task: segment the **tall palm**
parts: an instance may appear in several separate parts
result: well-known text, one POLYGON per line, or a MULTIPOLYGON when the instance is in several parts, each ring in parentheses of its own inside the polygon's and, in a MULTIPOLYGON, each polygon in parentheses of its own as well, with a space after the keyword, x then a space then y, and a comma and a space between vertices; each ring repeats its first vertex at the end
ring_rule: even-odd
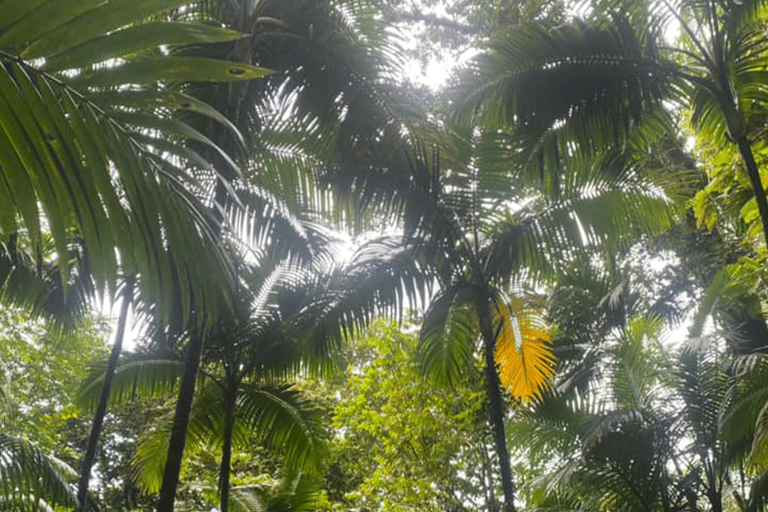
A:
POLYGON ((669 224, 671 210, 664 200, 647 189, 633 170, 616 170, 602 162, 594 163, 574 158, 563 176, 564 185, 557 194, 537 193, 527 205, 515 204, 514 199, 532 190, 529 180, 521 179, 496 161, 496 133, 481 133, 470 128, 457 128, 445 136, 454 138, 439 160, 423 153, 414 160, 415 199, 406 209, 406 226, 418 240, 414 242, 434 268, 441 288, 425 315, 419 348, 423 371, 449 384, 463 378, 474 366, 475 349, 479 339, 485 369, 490 417, 501 471, 505 510, 514 510, 514 492, 504 426, 505 413, 501 385, 509 387, 514 396, 526 401, 540 394, 554 373, 554 361, 548 348, 544 328, 522 301, 509 294, 511 283, 527 278, 541 281, 567 268, 591 245, 613 248, 622 246, 622 233, 660 229, 669 224))
MULTIPOLYGON (((253 431, 274 447, 285 453, 289 467, 297 471, 308 471, 317 465, 318 436, 317 411, 299 394, 280 381, 295 375, 298 369, 328 364, 324 360, 341 342, 344 337, 366 326, 376 313, 396 313, 406 300, 415 304, 423 300, 419 295, 426 286, 425 278, 409 259, 398 257, 396 247, 378 242, 364 247, 347 265, 322 272, 298 265, 295 256, 273 263, 266 257, 256 266, 242 265, 239 272, 243 285, 236 315, 223 314, 208 335, 202 359, 203 378, 191 407, 186 441, 193 449, 216 440, 222 450, 219 478, 221 511, 230 510, 230 466, 233 444, 243 439, 246 432, 253 431), (381 249, 388 249, 389 255, 383 256, 381 249)), ((185 368, 179 360, 131 360, 118 369, 111 395, 117 399, 129 398, 138 390, 173 390, 185 368)), ((169 441, 170 423, 147 439, 139 451, 140 473, 148 490, 155 491, 161 487, 166 448, 169 441)), ((82 395, 86 401, 95 402, 94 394, 103 380, 100 376, 87 382, 82 395)))
MULTIPOLYGON (((581 329, 595 331, 588 363, 592 370, 587 376, 575 380, 573 372, 562 372, 552 390, 518 415, 511 428, 512 439, 519 442, 520 452, 526 452, 537 476, 531 480, 530 496, 534 497, 537 489, 547 489, 564 502, 579 500, 588 509, 689 511, 706 502, 708 510, 723 510, 731 495, 742 510, 762 510, 766 494, 764 472, 751 479, 745 475, 743 462, 754 428, 760 394, 752 385, 760 379, 759 371, 751 385, 745 363, 741 367, 744 372, 733 379, 732 354, 721 339, 722 332, 703 333, 704 324, 715 310, 728 304, 722 298, 727 282, 723 273, 706 293, 693 319, 688 342, 673 352, 662 341, 663 323, 659 317, 642 312, 639 302, 626 309, 626 321, 617 326, 601 329, 598 322, 585 323, 581 329), (552 459, 557 460, 557 471, 552 471, 552 459)), ((594 318, 594 306, 588 302, 572 300, 557 309, 563 317, 594 318), (571 315, 562 314, 570 307, 571 315)), ((553 506, 555 500, 546 500, 537 506, 553 506)))
POLYGON ((595 13, 617 12, 610 20, 598 15, 588 23, 578 21, 556 27, 536 23, 514 28, 492 43, 487 51, 477 59, 463 86, 468 94, 462 112, 481 111, 487 123, 509 125, 516 150, 525 154, 530 168, 541 167, 544 174, 575 153, 596 156, 611 148, 622 150, 633 138, 675 130, 669 118, 690 106, 692 126, 719 145, 730 141, 737 147, 750 182, 765 236, 768 240, 768 206, 754 154, 768 100, 758 72, 768 55, 760 16, 765 3, 758 0, 728 3, 662 0, 658 2, 595 2, 595 13), (666 28, 677 24, 681 33, 677 46, 668 47, 663 38, 666 28), (672 101, 679 112, 672 112, 663 102, 672 101))
MULTIPOLYGON (((399 107, 385 81, 384 54, 389 46, 367 2, 290 2, 233 0, 221 2, 203 2, 178 14, 185 19, 205 20, 251 34, 249 38, 202 49, 196 46, 179 49, 178 55, 214 56, 260 66, 270 66, 277 72, 265 81, 244 83, 235 87, 206 84, 187 87, 188 94, 211 104, 246 136, 246 146, 241 146, 236 137, 219 125, 199 117, 189 122, 225 150, 223 155, 202 147, 201 154, 215 163, 219 174, 214 175, 213 201, 224 207, 225 183, 234 177, 226 158, 241 162, 246 172, 242 183, 286 198, 281 201, 287 208, 310 206, 316 210, 333 205, 347 221, 354 218, 352 209, 343 209, 345 202, 328 199, 327 187, 314 185, 318 171, 337 182, 336 170, 352 161, 360 167, 360 159, 370 166, 369 152, 383 140, 402 139, 401 121, 393 114, 399 107)), ((178 480, 178 471, 183 451, 185 417, 190 409, 196 371, 203 345, 204 330, 189 345, 188 374, 180 389, 179 416, 176 432, 169 447, 167 479, 161 493, 160 510, 170 509, 178 480)))

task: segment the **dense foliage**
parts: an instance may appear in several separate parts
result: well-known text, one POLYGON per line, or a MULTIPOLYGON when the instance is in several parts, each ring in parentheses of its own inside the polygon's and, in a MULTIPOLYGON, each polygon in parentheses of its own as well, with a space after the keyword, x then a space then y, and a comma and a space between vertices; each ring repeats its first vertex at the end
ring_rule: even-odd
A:
POLYGON ((424 1, 356 0, 0 0, 0 496, 0 510, 318 511, 676 511, 757 512, 768 509, 768 331, 766 159, 768 4, 763 0, 424 1), (418 84, 411 69, 433 70, 435 61, 462 62, 442 86, 418 84), (112 302, 117 315, 111 322, 100 317, 112 302))

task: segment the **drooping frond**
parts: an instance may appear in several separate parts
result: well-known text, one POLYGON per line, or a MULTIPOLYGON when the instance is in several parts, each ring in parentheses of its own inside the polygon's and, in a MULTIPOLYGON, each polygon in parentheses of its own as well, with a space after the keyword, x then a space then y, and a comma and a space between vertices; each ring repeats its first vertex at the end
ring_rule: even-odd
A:
POLYGON ((12 510, 22 512, 44 510, 47 505, 54 506, 73 507, 77 506, 77 499, 68 482, 69 478, 76 474, 70 469, 67 475, 61 471, 66 469, 62 462, 54 460, 33 444, 0 432, 0 510, 12 510))
MULTIPOLYGON (((175 390, 177 383, 183 375, 184 365, 182 361, 176 361, 165 359, 134 358, 125 359, 118 365, 111 384, 110 403, 115 405, 137 397, 142 398, 167 396, 175 390)), ((95 409, 99 399, 104 380, 104 374, 106 367, 106 360, 93 365, 91 373, 81 384, 77 399, 83 409, 88 410, 95 409)))
POLYGON ((610 391, 616 408, 645 410, 662 398, 659 394, 663 372, 662 368, 663 360, 659 343, 663 325, 661 319, 638 316, 628 321, 616 346, 609 349, 613 356, 609 370, 611 386, 610 391))
POLYGON ((578 22, 554 26, 533 23, 516 26, 490 45, 489 50, 476 58, 462 83, 459 113, 463 116, 479 113, 484 122, 493 126, 506 125, 514 127, 516 144, 526 160, 541 158, 543 162, 558 164, 559 159, 576 154, 597 154, 606 148, 619 146, 647 114, 646 110, 657 107, 666 87, 672 67, 657 57, 652 41, 642 41, 625 20, 618 17, 610 23, 588 25, 578 22))
POLYGON ((476 305, 476 291, 470 286, 458 284, 441 292, 433 298, 429 308, 425 314, 416 353, 421 373, 433 379, 438 383, 449 386, 455 386, 471 374, 475 364, 476 343, 479 330, 478 315, 476 305))
MULTIPOLYGON (((132 478, 145 493, 155 493, 160 490, 168 452, 168 445, 173 425, 173 413, 168 413, 160 418, 143 433, 132 460, 132 478)), ((194 399, 188 427, 185 450, 186 455, 193 454, 205 447, 220 444, 223 430, 224 399, 222 389, 217 382, 207 381, 200 385, 194 399)), ((233 434, 233 441, 240 443, 247 437, 244 430, 236 422, 233 434)))
MULTIPOLYGON (((143 291, 163 305, 174 302, 170 275, 175 272, 181 284, 181 300, 186 306, 194 300, 217 302, 222 283, 232 280, 225 270, 226 257, 212 239, 212 230, 219 220, 205 204, 202 186, 188 168, 205 164, 184 149, 186 141, 197 140, 213 148, 211 140, 173 116, 187 108, 222 122, 221 116, 180 93, 165 93, 169 83, 190 80, 231 81, 263 77, 267 70, 223 61, 180 58, 159 51, 159 46, 234 40, 242 34, 213 27, 154 22, 149 27, 142 22, 187 3, 179 0, 126 2, 120 1, 72 3, 65 8, 56 0, 24 3, 13 0, 1 0, 0 5, 0 133, 0 192, 6 199, 0 209, 0 229, 6 236, 26 229, 33 247, 41 245, 42 225, 50 231, 57 254, 66 255, 72 242, 79 238, 86 249, 87 267, 100 285, 113 287, 118 264, 132 273, 141 273, 143 291), (209 253, 208 281, 198 271, 202 263, 191 255, 209 253), (136 52, 146 52, 143 60, 134 60, 136 52)), ((63 283, 67 282, 69 258, 58 259, 63 283)))
POLYGON ((548 387, 554 376, 556 363, 550 347, 551 339, 541 316, 521 299, 513 295, 507 296, 498 293, 494 298, 494 328, 496 333, 496 361, 499 366, 499 375, 502 385, 515 397, 526 403, 535 397, 540 396, 548 387))
POLYGON ((238 512, 310 512, 316 510, 321 502, 324 492, 316 476, 305 472, 298 472, 288 471, 286 475, 276 484, 272 486, 259 485, 241 486, 233 487, 231 491, 231 509, 238 512))
POLYGON ((240 399, 237 405, 238 417, 250 430, 268 446, 281 454, 286 465, 298 471, 312 471, 319 464, 325 432, 322 425, 320 409, 299 390, 291 384, 270 384, 248 383, 243 385, 240 391, 240 399))

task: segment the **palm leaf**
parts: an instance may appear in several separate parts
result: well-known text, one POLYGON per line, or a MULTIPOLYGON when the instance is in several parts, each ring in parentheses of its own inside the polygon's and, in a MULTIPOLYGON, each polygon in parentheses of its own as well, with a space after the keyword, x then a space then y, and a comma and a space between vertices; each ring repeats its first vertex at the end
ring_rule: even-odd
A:
MULTIPOLYGON (((0 39, 0 174, 0 186, 7 200, 2 207, 3 231, 9 233, 25 227, 34 247, 41 245, 42 225, 51 232, 56 252, 65 255, 76 231, 87 249, 89 268, 100 285, 113 287, 118 262, 127 269, 153 278, 141 280, 146 296, 164 296, 158 303, 172 304, 171 287, 166 277, 173 267, 180 277, 183 303, 208 297, 215 303, 220 285, 200 278, 192 268, 201 266, 187 255, 204 252, 212 255, 208 276, 219 275, 225 283, 232 280, 223 269, 227 258, 211 240, 217 219, 203 202, 202 187, 188 171, 186 161, 166 159, 146 138, 180 143, 194 133, 172 130, 169 115, 180 107, 178 95, 159 102, 157 97, 133 105, 131 124, 120 119, 129 111, 118 101, 111 103, 108 96, 100 96, 108 84, 137 83, 133 90, 155 91, 167 87, 158 81, 177 79, 232 80, 264 76, 265 69, 219 62, 197 67, 204 61, 181 61, 168 54, 145 61, 132 60, 140 34, 129 35, 144 20, 185 3, 177 0, 158 0, 91 2, 40 1, 22 5, 15 0, 1 0, 0 9, 5 13, 0 39), (112 44, 109 55, 88 55, 77 48, 100 40, 107 34, 116 36, 128 30, 120 45, 112 44), (96 64, 103 58, 118 59, 108 66, 96 64), (63 72, 57 66, 76 65, 76 69, 63 72), (158 128, 171 131, 165 139, 157 132, 158 128), (68 60, 75 52, 77 60, 68 60)), ((238 38, 241 34, 202 27, 196 33, 192 25, 186 27, 185 43, 238 38)), ((177 25, 169 26, 170 39, 153 39, 154 49, 165 43, 179 44, 177 25)), ((68 261, 65 257, 59 267, 63 282, 67 283, 68 261)), ((211 109, 196 109, 211 116, 211 109)))
POLYGON ((522 300, 514 296, 506 297, 499 294, 495 297, 494 324, 497 333, 495 358, 499 368, 499 376, 502 384, 513 397, 521 399, 525 403, 542 394, 547 389, 555 374, 555 360, 550 348, 551 339, 545 328, 543 319, 522 300))
MULTIPOLYGON (((110 402, 114 405, 139 397, 143 398, 168 396, 175 390, 177 383, 183 375, 184 365, 182 361, 165 360, 161 359, 131 358, 124 357, 115 372, 111 385, 110 402)), ((106 360, 94 365, 90 375, 82 383, 77 395, 77 401, 84 410, 94 410, 98 402, 104 380, 104 374, 106 367, 106 360)))
POLYGON ((516 27, 491 44, 489 50, 476 58, 463 81, 459 114, 465 116, 478 111, 488 124, 514 126, 519 145, 530 158, 540 154, 545 161, 557 164, 563 155, 569 154, 567 140, 575 143, 574 149, 585 155, 597 153, 622 141, 644 117, 646 108, 657 106, 673 67, 658 59, 651 45, 647 48, 625 20, 618 18, 612 23, 586 25, 578 22, 554 27, 531 23, 516 27))
POLYGON ((68 478, 75 474, 72 469, 66 477, 62 472, 63 463, 54 460, 33 444, 0 432, 0 509, 15 510, 22 512, 39 510, 47 505, 69 507, 74 507, 78 504, 76 497, 69 485, 68 478))
POLYGON ((281 454, 286 465, 297 470, 311 470, 316 467, 320 460, 322 441, 325 436, 318 407, 291 384, 267 384, 249 383, 242 386, 238 406, 238 415, 247 427, 268 446, 281 454))
POLYGON ((475 306, 476 300, 476 291, 468 285, 456 285, 440 292, 433 299, 425 315, 416 351, 416 357, 422 374, 431 378, 442 385, 455 386, 472 374, 476 367, 477 362, 475 356, 476 344, 479 331, 478 314, 475 306))

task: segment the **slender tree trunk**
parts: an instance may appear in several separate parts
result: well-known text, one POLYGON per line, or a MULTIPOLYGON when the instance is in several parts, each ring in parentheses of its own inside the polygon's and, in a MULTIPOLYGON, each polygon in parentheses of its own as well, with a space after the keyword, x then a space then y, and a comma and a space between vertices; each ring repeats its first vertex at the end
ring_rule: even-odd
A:
POLYGON ((169 442, 168 453, 160 493, 157 512, 173 512, 175 498, 186 440, 187 432, 196 385, 197 376, 206 333, 206 329, 204 325, 202 330, 195 332, 192 336, 188 347, 184 373, 179 392, 172 431, 169 442))
POLYGON ((220 494, 221 498, 220 512, 229 512, 230 473, 231 467, 232 441, 232 436, 235 418, 234 413, 237 385, 229 389, 229 393, 225 395, 224 428, 224 432, 219 479, 220 494))
POLYGON ((755 197, 759 214, 762 222, 765 243, 768 244, 768 202, 766 199, 766 194, 761 181, 759 170, 754 158, 751 145, 747 139, 746 135, 742 135, 736 141, 747 171, 755 197))
POLYGON ((122 349, 124 334, 128 311, 132 300, 133 290, 133 276, 125 278, 125 285, 119 317, 114 342, 107 365, 98 405, 93 421, 85 456, 81 468, 77 496, 80 511, 86 510, 86 501, 91 471, 94 463, 99 439, 102 429, 112 385, 113 379, 122 349))
POLYGON ((503 512, 516 512, 514 504, 514 489, 509 454, 507 447, 504 423, 504 405, 495 358, 495 339, 493 332, 491 311, 489 305, 490 298, 487 295, 481 298, 478 310, 485 357, 487 382, 487 390, 490 409, 490 420, 494 436, 495 445, 499 461, 501 482, 504 496, 503 512))

